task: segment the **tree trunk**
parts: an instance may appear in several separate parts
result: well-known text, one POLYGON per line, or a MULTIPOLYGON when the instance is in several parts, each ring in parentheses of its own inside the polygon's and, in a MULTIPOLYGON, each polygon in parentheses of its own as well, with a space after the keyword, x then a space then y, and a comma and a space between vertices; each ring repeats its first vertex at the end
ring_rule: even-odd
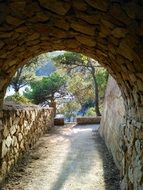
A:
POLYGON ((53 108, 54 112, 54 116, 56 116, 56 103, 54 99, 51 99, 50 105, 49 106, 53 108))
POLYGON ((19 89, 21 89, 16 85, 15 84, 14 89, 15 93, 19 93, 19 89))
POLYGON ((96 79, 96 77, 94 77, 94 81, 95 93, 95 108, 96 114, 97 116, 101 116, 101 114, 99 108, 99 94, 98 85, 96 79))
POLYGON ((19 81, 22 73, 23 69, 24 66, 23 66, 17 70, 15 78, 12 80, 12 85, 15 92, 16 93, 18 93, 20 89, 19 81))
POLYGON ((99 107, 99 91, 97 81, 96 79, 95 68, 92 64, 92 62, 90 59, 89 62, 91 69, 92 79, 93 77, 94 88, 95 102, 95 111, 97 116, 101 116, 100 110, 99 107))

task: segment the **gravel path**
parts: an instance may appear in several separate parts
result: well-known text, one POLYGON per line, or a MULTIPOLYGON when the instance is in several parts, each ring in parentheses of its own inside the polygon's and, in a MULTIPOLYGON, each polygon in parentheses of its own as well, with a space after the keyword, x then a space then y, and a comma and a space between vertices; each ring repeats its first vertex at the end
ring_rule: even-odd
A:
POLYGON ((119 190, 119 174, 113 162, 112 157, 109 153, 104 143, 100 137, 97 131, 98 125, 85 125, 83 126, 79 126, 73 127, 69 126, 61 127, 55 127, 50 133, 46 134, 40 139, 36 145, 23 159, 18 165, 11 173, 7 180, 5 185, 0 189, 5 190, 119 190))

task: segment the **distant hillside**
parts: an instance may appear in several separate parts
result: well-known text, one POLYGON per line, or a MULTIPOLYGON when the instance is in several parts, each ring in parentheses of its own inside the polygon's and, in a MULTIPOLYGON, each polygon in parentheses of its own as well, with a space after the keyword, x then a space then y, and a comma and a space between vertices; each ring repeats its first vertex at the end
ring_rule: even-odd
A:
POLYGON ((36 76, 48 76, 56 70, 56 68, 52 62, 49 61, 41 67, 36 70, 36 76))

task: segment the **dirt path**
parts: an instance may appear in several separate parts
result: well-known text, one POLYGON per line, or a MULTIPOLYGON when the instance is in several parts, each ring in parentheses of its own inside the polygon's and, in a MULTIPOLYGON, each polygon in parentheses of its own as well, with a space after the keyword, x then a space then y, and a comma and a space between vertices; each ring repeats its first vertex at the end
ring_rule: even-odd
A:
POLYGON ((102 140, 98 134, 96 130, 99 126, 91 125, 86 125, 84 126, 77 126, 73 128, 69 127, 57 127, 49 134, 44 135, 39 141, 36 145, 22 161, 17 168, 13 171, 8 179, 7 184, 1 190, 119 190, 119 175, 117 170, 114 164, 111 156, 108 152, 102 140))

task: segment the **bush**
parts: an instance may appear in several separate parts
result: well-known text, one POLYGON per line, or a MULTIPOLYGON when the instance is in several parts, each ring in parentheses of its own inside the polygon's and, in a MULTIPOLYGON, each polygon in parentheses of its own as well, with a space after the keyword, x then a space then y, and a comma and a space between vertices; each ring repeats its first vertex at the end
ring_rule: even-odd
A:
POLYGON ((42 103, 48 100, 53 101, 55 100, 55 94, 57 93, 61 95, 63 95, 65 90, 64 87, 64 86, 66 82, 65 78, 60 76, 57 72, 53 73, 49 76, 47 77, 43 77, 36 80, 30 83, 30 90, 26 90, 28 91, 24 92, 24 96, 32 101, 33 103, 38 104, 42 103))
POLYGON ((19 104, 27 104, 31 103, 30 100, 22 95, 18 94, 20 93, 15 93, 14 95, 8 96, 4 99, 7 101, 12 101, 19 104))
POLYGON ((96 108, 92 107, 88 109, 86 113, 86 116, 95 116, 96 114, 95 109, 96 108))

